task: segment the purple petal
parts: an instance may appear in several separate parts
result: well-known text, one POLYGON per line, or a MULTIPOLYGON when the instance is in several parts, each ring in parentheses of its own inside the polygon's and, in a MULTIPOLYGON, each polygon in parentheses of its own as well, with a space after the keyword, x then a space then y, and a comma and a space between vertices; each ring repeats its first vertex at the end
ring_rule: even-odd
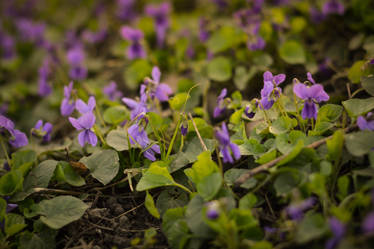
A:
POLYGON ((88 138, 88 144, 89 142, 92 146, 96 146, 98 140, 96 134, 90 130, 87 130, 88 138))
POLYGON ((156 98, 160 100, 161 102, 166 101, 169 99, 169 95, 173 94, 172 93, 172 89, 166 84, 162 83, 157 86, 155 94, 156 98))
POLYGON ((266 71, 263 75, 264 82, 268 81, 272 82, 273 80, 273 75, 270 71, 266 71))
POLYGON ((220 94, 217 99, 217 103, 218 102, 222 100, 226 97, 227 93, 227 89, 225 88, 223 89, 222 89, 220 94))
POLYGON ((159 145, 155 144, 151 146, 151 148, 155 153, 160 154, 161 152, 160 153, 160 149, 159 145))
POLYGON ((317 117, 317 111, 318 113, 317 107, 315 103, 311 101, 305 101, 303 110, 302 111, 302 117, 303 119, 312 118, 316 119, 317 117))
POLYGON ((78 120, 72 117, 70 117, 68 118, 73 127, 77 129, 78 130, 82 130, 83 128, 80 124, 78 120))
POLYGON ((232 152, 235 159, 238 160, 241 156, 239 147, 235 144, 234 143, 230 143, 230 147, 232 152))
POLYGON ((73 103, 69 104, 69 99, 64 98, 62 102, 60 107, 60 111, 63 116, 67 116, 72 115, 70 114, 74 111, 75 107, 75 102, 71 102, 73 103))
POLYGON ((227 146, 225 147, 221 147, 221 152, 223 156, 223 162, 226 163, 228 162, 232 164, 233 162, 234 164, 234 161, 231 155, 227 146))
POLYGON ((274 81, 276 85, 278 85, 285 81, 286 77, 286 75, 284 74, 279 74, 275 76, 274 77, 274 81))
POLYGON ((123 99, 122 97, 122 101, 131 109, 135 109, 138 105, 139 103, 132 99, 124 97, 123 99))
POLYGON ((42 120, 38 120, 35 126, 34 125, 34 129, 39 130, 43 125, 43 121, 42 120))
POLYGON ((310 81, 313 85, 316 84, 315 80, 313 78, 311 73, 309 72, 307 72, 307 77, 308 81, 310 81))
POLYGON ((148 150, 143 153, 144 157, 145 157, 150 160, 153 161, 157 160, 156 159, 156 158, 153 151, 152 150, 148 150))
POLYGON ((308 92, 308 87, 305 85, 301 83, 296 83, 298 84, 295 84, 293 88, 293 92, 300 98, 305 100, 306 99, 309 97, 308 92))
POLYGON ((13 134, 14 138, 9 140, 9 142, 13 147, 18 148, 25 146, 28 144, 28 140, 26 134, 18 130, 14 130, 13 134))
POLYGON ((64 96, 67 100, 68 99, 70 98, 73 87, 73 82, 71 81, 68 86, 64 86, 64 96))
POLYGON ((322 85, 320 84, 316 84, 312 86, 308 89, 309 95, 309 97, 314 99, 318 102, 327 101, 329 100, 329 96, 324 90, 322 85))
POLYGON ((83 114, 78 120, 79 123, 81 127, 85 128, 83 129, 88 129, 92 128, 95 123, 96 119, 94 114, 90 112, 83 114))
POLYGON ((152 77, 155 82, 158 83, 160 82, 161 73, 158 67, 156 65, 154 68, 153 66, 152 73, 152 77))
POLYGON ((3 127, 8 130, 13 130, 14 128, 14 124, 11 120, 0 114, 0 127, 3 127))
POLYGON ((81 65, 77 65, 77 66, 72 67, 69 72, 69 75, 72 79, 77 80, 84 80, 87 76, 87 68, 81 65))
POLYGON ((274 102, 275 101, 271 99, 270 101, 268 98, 269 97, 265 97, 260 100, 261 106, 260 104, 261 109, 267 110, 271 108, 273 106, 274 102))
POLYGON ((270 81, 265 81, 264 84, 264 86, 262 90, 261 89, 261 94, 262 98, 266 98, 270 96, 274 88, 274 84, 270 81))
POLYGON ((78 134, 78 141, 82 148, 83 146, 84 148, 84 146, 87 140, 88 143, 89 141, 89 137, 88 130, 84 130, 78 134))
POLYGON ((94 96, 90 96, 88 102, 88 106, 91 112, 95 107, 96 105, 96 101, 94 96))

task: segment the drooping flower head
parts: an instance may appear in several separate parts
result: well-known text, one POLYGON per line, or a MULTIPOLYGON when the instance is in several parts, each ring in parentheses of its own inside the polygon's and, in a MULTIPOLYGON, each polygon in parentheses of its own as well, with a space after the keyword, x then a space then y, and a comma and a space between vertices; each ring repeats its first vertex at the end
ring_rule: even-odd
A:
POLYGON ((14 123, 9 119, 2 115, 0 115, 0 133, 4 136, 9 136, 9 140, 8 141, 13 147, 17 148, 25 146, 28 144, 28 140, 26 135, 22 132, 16 129, 14 129, 15 127, 14 123))
POLYGON ((280 87, 277 87, 283 82, 284 82, 286 77, 285 74, 280 74, 273 76, 273 75, 270 71, 266 71, 263 76, 264 80, 264 86, 261 92, 260 108, 266 110, 270 109, 278 98, 279 98, 282 91, 280 87))
POLYGON ((230 141, 230 136, 227 127, 225 123, 222 123, 222 125, 221 129, 215 129, 215 136, 217 139, 220 145, 219 147, 221 152, 223 156, 223 162, 235 163, 234 162, 234 158, 233 160, 232 154, 237 161, 240 157, 240 151, 238 146, 230 141))
POLYGON ((225 100, 224 100, 227 94, 227 89, 225 88, 223 89, 222 89, 220 94, 217 98, 216 106, 214 110, 213 117, 216 118, 218 117, 224 113, 226 109, 225 100))
POLYGON ((61 115, 65 116, 69 116, 74 111, 75 107, 75 100, 74 102, 71 98, 71 93, 73 89, 73 82, 71 81, 68 86, 64 86, 64 97, 61 104, 60 109, 61 115))
POLYGON ((366 116, 366 118, 362 116, 359 116, 357 119, 357 124, 360 130, 365 130, 374 131, 374 120, 371 119, 374 117, 372 112, 369 112, 366 116))
POLYGON ((117 99, 122 97, 123 95, 121 91, 117 90, 117 84, 113 81, 103 88, 103 91, 106 96, 107 95, 110 100, 113 101, 117 99))
POLYGON ((336 218, 334 217, 333 217, 328 220, 330 228, 333 234, 333 237, 328 240, 325 245, 325 248, 328 249, 332 249, 336 248, 342 239, 343 239, 345 232, 346 229, 344 224, 336 218))
POLYGON ((150 141, 145 130, 144 124, 148 123, 144 116, 139 118, 138 118, 135 124, 134 124, 128 128, 128 133, 130 141, 130 143, 134 145, 138 144, 143 150, 146 149, 143 153, 144 157, 152 161, 156 161, 155 153, 160 154, 160 149, 159 145, 155 144, 149 147, 150 143, 150 141))
POLYGON ((51 139, 51 134, 53 127, 53 126, 51 123, 47 122, 43 125, 43 121, 39 119, 34 127, 32 134, 35 135, 40 136, 42 137, 44 142, 49 142, 51 139))
POLYGON ((322 9, 322 13, 325 15, 334 14, 343 15, 344 13, 344 5, 338 0, 329 0, 323 5, 322 9))
POLYGON ((141 43, 141 39, 142 40, 144 36, 142 31, 138 29, 134 29, 130 27, 126 26, 122 26, 124 27, 121 27, 121 36, 125 39, 131 42, 127 49, 127 58, 131 60, 139 58, 144 58, 146 57, 146 53, 141 43))
POLYGON ((88 143, 92 145, 92 146, 96 146, 97 142, 97 138, 96 134, 92 131, 92 127, 94 126, 96 120, 95 115, 91 112, 87 112, 77 119, 73 118, 74 117, 69 117, 69 120, 73 127, 77 129, 79 131, 81 131, 78 136, 78 141, 81 146, 84 147, 85 143, 88 143))
MULTIPOLYGON (((316 104, 317 103, 319 103, 323 101, 327 101, 330 99, 329 98, 328 94, 324 91, 323 86, 320 84, 313 84, 312 86, 308 86, 304 84, 300 83, 296 83, 293 88, 294 93, 300 98, 304 100, 304 107, 302 111, 302 117, 303 119, 312 118, 316 119, 317 118, 318 108, 316 104)), ((313 83, 315 83, 315 82, 311 76, 312 75, 308 75, 308 80, 313 83)))
POLYGON ((169 28, 169 15, 171 8, 169 3, 168 2, 164 2, 159 5, 147 5, 145 11, 147 15, 151 16, 154 20, 157 39, 157 43, 159 47, 162 47, 164 43, 165 38, 167 29, 169 28))
POLYGON ((146 78, 145 80, 145 84, 150 87, 150 95, 152 98, 156 97, 160 102, 168 101, 169 97, 172 93, 172 89, 166 84, 164 83, 160 83, 161 76, 161 72, 157 66, 154 66, 152 70, 152 79, 146 78))

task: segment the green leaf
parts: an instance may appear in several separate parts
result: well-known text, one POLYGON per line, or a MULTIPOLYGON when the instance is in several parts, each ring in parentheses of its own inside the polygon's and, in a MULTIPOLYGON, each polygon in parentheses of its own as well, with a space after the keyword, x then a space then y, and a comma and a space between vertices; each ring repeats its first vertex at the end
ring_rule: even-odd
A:
POLYGON ((59 162, 56 168, 55 175, 56 173, 56 178, 61 181, 65 182, 73 186, 77 187, 85 185, 85 180, 77 173, 76 172, 68 162, 60 161, 62 162, 59 162))
POLYGON ((279 54, 281 58, 285 61, 290 64, 301 64, 306 62, 306 54, 302 45, 302 44, 297 41, 291 40, 289 40, 282 44, 279 48, 279 54))
POLYGON ((249 228, 257 225, 258 222, 257 221, 252 214, 251 210, 249 209, 238 209, 234 208, 236 209, 232 209, 230 213, 230 218, 235 221, 236 224, 239 230, 240 229, 241 230, 249 228))
POLYGON ((361 81, 362 85, 362 86, 370 95, 374 96, 374 76, 370 75, 372 76, 364 77, 363 77, 361 81))
POLYGON ((106 138, 106 142, 109 146, 113 148, 117 151, 124 151, 129 149, 127 135, 126 131, 122 129, 116 129, 118 130, 113 130, 109 132, 106 138))
POLYGON ((258 200, 255 194, 251 193, 248 193, 240 199, 239 204, 239 208, 242 209, 250 209, 254 207, 258 201, 258 200))
POLYGON ((322 162, 321 160, 320 167, 320 173, 325 176, 327 176, 331 175, 332 171, 332 164, 328 161, 323 160, 322 162))
POLYGON ((208 77, 213 80, 223 82, 221 81, 226 81, 230 79, 232 75, 232 68, 230 60, 224 57, 220 56, 213 59, 208 63, 207 70, 208 77))
POLYGON ((3 220, 5 216, 6 212, 7 204, 6 200, 2 198, 0 198, 0 220, 3 220))
POLYGON ((121 105, 118 106, 114 106, 110 107, 104 111, 103 116, 104 121, 107 123, 115 125, 119 124, 130 117, 128 111, 125 106, 119 106, 121 105))
POLYGON ((284 158, 279 162, 275 165, 278 166, 280 166, 285 164, 291 161, 295 158, 297 157, 304 147, 304 141, 302 140, 298 140, 296 144, 290 153, 284 158))
POLYGON ((41 221, 50 227, 54 229, 59 229, 68 224, 81 218, 81 217, 88 208, 88 206, 84 202, 79 199, 75 197, 69 196, 59 196, 48 200, 44 200, 40 202, 37 206, 37 213, 42 216, 40 217, 41 221))
POLYGON ((163 186, 171 186, 176 184, 174 180, 168 171, 166 163, 165 163, 161 161, 157 161, 157 162, 152 163, 149 168, 144 174, 138 183, 136 187, 137 192, 138 191, 143 191, 163 186))
POLYGON ((317 123, 317 124, 321 122, 334 122, 339 119, 342 113, 343 109, 343 107, 339 105, 331 104, 327 104, 323 106, 318 110, 317 123))
POLYGON ((190 237, 188 226, 186 221, 184 218, 184 208, 173 208, 175 209, 170 209, 166 211, 166 212, 162 218, 162 231, 165 235, 171 248, 176 249, 183 249, 190 237))
POLYGON ((247 155, 251 155, 256 156, 264 153, 265 151, 266 153, 266 147, 257 140, 253 138, 248 138, 250 139, 246 140, 245 141, 243 144, 239 145, 240 152, 242 156, 247 155))
POLYGON ((240 109, 234 112, 230 117, 230 123, 234 124, 235 125, 239 124, 241 120, 242 115, 244 111, 244 108, 240 109))
POLYGON ((356 61, 351 67, 348 71, 348 76, 349 80, 353 83, 359 83, 361 79, 362 75, 363 77, 363 72, 362 68, 365 63, 362 59, 361 61, 356 61))
POLYGON ((328 228, 323 216, 321 214, 317 213, 313 213, 309 212, 301 222, 296 230, 296 237, 295 235, 296 240, 300 243, 305 243, 315 239, 317 239, 323 236, 328 230, 328 228))
POLYGON ((24 181, 22 174, 19 170, 13 170, 3 175, 0 179, 0 195, 5 196, 13 195, 15 192, 21 189, 22 189, 23 179, 24 181))
POLYGON ((160 217, 160 215, 155 205, 154 199, 153 199, 152 195, 150 195, 148 191, 146 191, 145 206, 150 214, 156 218, 159 219, 160 217))
POLYGON ((297 125, 297 120, 292 118, 290 118, 287 116, 282 116, 280 117, 272 123, 269 129, 270 132, 275 135, 279 135, 287 132, 291 129, 297 125))
POLYGON ((352 99, 345 101, 342 102, 342 103, 344 107, 347 111, 350 117, 356 117, 364 114, 374 109, 374 97, 369 97, 371 98, 363 99, 352 99))
POLYGON ((162 215, 169 209, 186 206, 189 200, 189 197, 187 193, 179 188, 175 187, 170 187, 163 190, 158 197, 156 202, 156 206, 159 211, 162 215))
POLYGON ((189 94, 185 92, 182 92, 177 94, 169 100, 170 107, 174 110, 180 111, 184 106, 184 105, 188 99, 189 98, 189 94))
POLYGON ((344 134, 343 130, 338 130, 333 134, 332 138, 327 140, 326 143, 328 150, 328 156, 331 161, 338 162, 340 159, 342 154, 344 143, 344 134))
POLYGON ((218 172, 218 167, 215 162, 211 159, 211 155, 209 151, 204 151, 198 156, 198 160, 193 164, 191 168, 187 169, 184 170, 185 174, 190 178, 193 183, 197 184, 202 181, 205 177, 209 176, 215 172, 218 172))
POLYGON ((5 232, 8 237, 12 236, 20 231, 28 225, 25 224, 24 217, 22 216, 17 214, 9 213, 11 214, 7 214, 5 218, 5 224, 4 228, 5 232))
POLYGON ((195 236, 197 236, 200 238, 208 238, 212 236, 213 234, 212 230, 206 224, 203 219, 203 211, 206 202, 204 200, 200 195, 195 195, 188 204, 187 207, 185 217, 186 215, 186 221, 189 228, 195 236))
POLYGON ((290 153, 297 144, 299 140, 306 140, 306 135, 302 132, 297 130, 293 130, 288 134, 282 134, 277 136, 275 140, 276 147, 282 154, 286 154, 290 153))
POLYGON ((360 131, 352 133, 346 135, 345 138, 345 145, 348 150, 352 155, 357 156, 362 156, 370 152, 373 147, 374 149, 374 132, 366 131, 360 131))
POLYGON ((277 151, 274 149, 271 150, 267 152, 262 155, 261 156, 261 157, 256 160, 255 161, 255 162, 260 164, 264 164, 271 161, 275 159, 277 155, 277 151))
POLYGON ((211 200, 217 194, 220 189, 223 182, 222 175, 218 171, 207 176, 202 179, 196 184, 197 192, 207 201, 211 200))
POLYGON ((151 66, 147 60, 141 59, 139 59, 134 62, 128 67, 126 69, 124 72, 124 78, 127 86, 131 88, 132 89, 134 89, 139 85, 137 84, 144 80, 143 79, 151 74, 151 70, 152 70, 151 66))
POLYGON ((348 194, 350 182, 349 176, 345 175, 338 178, 337 185, 338 189, 337 196, 338 197, 341 202, 348 194))
POLYGON ((90 171, 93 177, 105 185, 109 183, 117 174, 119 169, 119 160, 118 153, 113 150, 104 150, 102 151, 96 152, 89 156, 90 157, 85 157, 81 158, 80 162, 82 162, 90 171))
MULTIPOLYGON (((21 151, 18 151, 13 153, 12 156, 12 169, 18 169, 22 167, 22 166, 26 164, 30 165, 31 166, 27 166, 27 169, 32 166, 32 164, 36 161, 37 157, 36 153, 34 151, 30 150, 25 150, 21 151)), ((25 173, 24 171, 21 172, 25 173)))
POLYGON ((232 48, 242 40, 243 36, 243 32, 240 30, 236 28, 228 26, 225 26, 214 32, 206 44, 210 51, 215 54, 226 50, 232 48))
POLYGON ((309 130, 308 133, 309 136, 320 136, 324 134, 324 133, 328 131, 335 126, 333 123, 323 121, 321 122, 317 122, 313 130, 309 130))
POLYGON ((234 81, 236 87, 240 90, 244 90, 248 83, 254 76, 257 72, 259 70, 254 67, 251 67, 248 72, 244 66, 239 66, 235 68, 235 72, 234 81))
POLYGON ((48 187, 49 182, 53 175, 58 162, 54 160, 46 160, 41 163, 33 169, 31 171, 27 176, 25 179, 23 186, 23 192, 17 193, 12 199, 12 201, 19 201, 24 199, 35 191, 34 188, 44 188, 48 187))
POLYGON ((278 175, 274 183, 274 187, 277 193, 277 195, 282 195, 290 193, 293 189, 299 185, 301 179, 300 175, 297 171, 293 170, 283 172, 278 175))

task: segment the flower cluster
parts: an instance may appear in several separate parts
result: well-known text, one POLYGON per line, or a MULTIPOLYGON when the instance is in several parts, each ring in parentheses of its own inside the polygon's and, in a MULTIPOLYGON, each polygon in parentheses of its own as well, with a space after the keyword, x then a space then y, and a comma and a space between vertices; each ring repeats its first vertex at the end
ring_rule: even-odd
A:
POLYGON ((44 125, 42 120, 38 120, 34 127, 32 134, 38 136, 42 137, 44 143, 45 142, 49 142, 51 139, 51 134, 53 127, 52 123, 46 122, 44 125))
POLYGON ((273 76, 273 75, 270 71, 266 71, 263 75, 264 82, 264 86, 261 92, 260 108, 266 110, 270 109, 278 98, 279 98, 282 91, 278 84, 280 84, 285 81, 286 76, 284 75, 286 74, 280 74, 273 76))

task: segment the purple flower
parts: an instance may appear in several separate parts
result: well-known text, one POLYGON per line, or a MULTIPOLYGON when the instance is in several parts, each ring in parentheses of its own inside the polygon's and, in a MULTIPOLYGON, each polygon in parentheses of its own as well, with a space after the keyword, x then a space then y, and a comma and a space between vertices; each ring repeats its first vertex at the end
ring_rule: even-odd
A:
POLYGON ((92 113, 96 105, 96 101, 94 97, 95 96, 90 96, 87 104, 83 101, 80 99, 77 100, 75 104, 75 108, 82 114, 88 113, 92 113))
POLYGON ((117 0, 117 15, 121 20, 128 21, 133 19, 136 15, 134 10, 135 0, 117 0))
POLYGON ((231 155, 230 150, 237 161, 240 157, 240 151, 238 146, 230 141, 230 136, 225 123, 222 123, 222 128, 220 129, 216 129, 215 132, 215 136, 219 142, 220 146, 220 150, 223 156, 223 161, 225 162, 234 163, 234 161, 231 155))
POLYGON ((5 134, 5 131, 8 131, 8 133, 10 136, 8 141, 13 147, 17 148, 25 146, 28 144, 28 140, 26 135, 22 132, 16 129, 14 129, 15 126, 13 122, 9 119, 2 115, 0 115, 0 135, 5 134))
POLYGON ((181 128, 181 134, 184 136, 186 136, 188 131, 188 125, 184 126, 182 123, 181 128))
POLYGON ((51 87, 48 83, 48 78, 50 74, 50 60, 48 57, 43 60, 43 64, 42 65, 39 69, 39 90, 38 92, 40 96, 47 96, 52 92, 52 88, 51 87))
POLYGON ((205 42, 209 39, 210 35, 210 33, 207 28, 209 22, 208 21, 206 18, 202 17, 199 21, 199 38, 201 42, 205 42))
MULTIPOLYGON (((328 101, 329 100, 329 96, 328 95, 324 90, 322 85, 320 84, 315 84, 311 86, 310 87, 306 85, 301 83, 298 83, 294 85, 293 90, 296 95, 300 98, 304 100, 305 100, 304 105, 304 107, 302 111, 302 117, 303 119, 312 118, 316 119, 317 118, 318 108, 316 104, 317 103, 324 101, 328 101)), ((308 78, 312 83, 314 82, 313 77, 312 79, 310 74, 310 80, 308 74, 308 78)))
POLYGON ((102 42, 106 37, 108 33, 107 30, 108 29, 101 29, 100 31, 94 32, 89 30, 85 30, 82 35, 82 37, 86 42, 91 43, 93 44, 102 42))
POLYGON ((367 121, 367 119, 368 119, 373 116, 372 112, 369 112, 366 116, 366 120, 363 116, 359 116, 357 119, 357 124, 360 130, 365 130, 374 131, 374 120, 367 121))
POLYGON ((121 34, 123 38, 131 42, 130 46, 128 46, 127 53, 127 58, 131 60, 139 58, 144 58, 147 56, 143 47, 140 43, 144 36, 142 31, 137 29, 133 29, 133 28, 127 26, 123 26, 121 29, 121 34))
POLYGON ((151 16, 154 20, 157 39, 157 43, 159 47, 162 47, 164 43, 166 32, 169 27, 169 20, 168 16, 171 8, 169 3, 168 2, 164 2, 157 6, 155 5, 147 5, 145 11, 147 15, 151 16))
POLYGON ((275 101, 279 98, 282 91, 280 87, 277 86, 283 82, 284 82, 285 78, 286 78, 285 74, 280 74, 273 76, 271 72, 270 71, 266 71, 263 76, 264 80, 264 86, 262 90, 261 91, 261 98, 260 102, 261 104, 260 108, 266 110, 270 109, 273 105, 275 101))
POLYGON ((248 39, 247 46, 249 50, 254 51, 261 50, 265 48, 266 44, 265 40, 260 36, 257 36, 253 38, 255 39, 254 41, 250 39, 249 41, 248 39))
POLYGON ((226 109, 226 107, 224 99, 226 97, 227 93, 227 89, 225 88, 223 89, 222 89, 220 94, 217 98, 217 105, 214 110, 213 117, 216 118, 223 114, 226 109))
POLYGON ((45 24, 41 23, 36 23, 28 19, 22 18, 24 19, 19 19, 16 23, 16 25, 22 39, 28 41, 36 43, 37 45, 41 45, 43 42, 44 38, 45 24))
POLYGON ((105 93, 111 101, 113 101, 117 99, 122 97, 123 96, 122 92, 118 91, 117 88, 117 84, 113 81, 103 88, 104 95, 105 93))
POLYGON ((133 119, 138 116, 142 113, 146 114, 149 110, 147 107, 147 102, 146 104, 147 98, 147 94, 146 96, 145 89, 146 87, 143 83, 140 88, 140 101, 138 101, 138 102, 132 99, 126 97, 122 98, 122 100, 131 110, 131 119, 133 119))
POLYGON ((322 9, 322 13, 325 15, 334 14, 343 15, 344 13, 344 5, 340 2, 337 0, 329 0, 323 5, 322 9))
POLYGON ((345 225, 340 221, 334 217, 331 217, 328 222, 331 230, 333 234, 333 237, 328 240, 325 245, 325 248, 328 249, 333 249, 337 247, 340 242, 343 238, 345 233, 345 225))
POLYGON ((61 104, 60 109, 61 114, 64 116, 69 116, 74 111, 75 107, 75 100, 74 102, 71 98, 71 94, 73 87, 73 82, 71 81, 68 86, 64 86, 64 97, 61 104))
POLYGON ((286 208, 286 212, 289 217, 293 220, 294 220, 298 221, 302 219, 304 215, 304 212, 313 207, 317 203, 317 199, 314 197, 310 197, 312 198, 308 198, 300 203, 295 205, 291 205, 286 208))
POLYGON ((86 78, 87 76, 87 71, 86 67, 83 65, 84 57, 85 57, 84 52, 82 46, 78 45, 77 45, 67 51, 67 59, 70 65, 70 67, 69 76, 74 80, 82 80, 86 78))
POLYGON ((0 31, 0 46, 3 58, 8 60, 13 58, 15 54, 15 42, 13 38, 9 35, 0 31))
POLYGON ((361 226, 363 232, 367 234, 372 233, 374 232, 374 212, 370 212, 365 218, 361 226))
POLYGON ((92 145, 92 146, 96 146, 97 142, 97 137, 93 131, 91 130, 94 125, 96 120, 94 115, 92 112, 88 112, 83 114, 80 118, 76 119, 69 116, 69 120, 73 127, 77 129, 79 131, 81 131, 78 136, 78 142, 83 148, 86 142, 92 145))
POLYGON ((217 6, 218 8, 222 10, 227 7, 228 4, 227 4, 226 0, 212 0, 217 6))
POLYGON ((32 134, 34 135, 38 135, 42 136, 44 142, 49 142, 51 139, 51 135, 52 129, 53 127, 51 123, 47 122, 43 125, 43 121, 42 120, 38 120, 34 128, 36 131, 35 133, 33 130, 32 134))
POLYGON ((219 203, 216 201, 212 201, 206 204, 207 208, 206 215, 208 219, 213 220, 214 220, 218 218, 220 213, 219 212, 219 203))
POLYGON ((250 113, 249 110, 249 106, 246 106, 245 110, 244 111, 245 115, 249 118, 250 118, 250 119, 254 117, 255 113, 252 109, 250 113))
POLYGON ((148 148, 147 150, 144 151, 143 154, 146 158, 152 161, 156 161, 155 153, 160 154, 160 147, 156 144, 152 145, 149 149, 148 146, 149 147, 150 142, 148 138, 147 134, 142 125, 140 125, 142 119, 139 119, 136 123, 129 127, 128 132, 131 144, 136 144, 140 145, 141 148, 144 149, 148 148))
MULTIPOLYGON (((151 96, 152 98, 155 97, 161 102, 168 101, 169 97, 172 93, 172 91, 170 87, 166 84, 164 83, 160 83, 161 73, 158 67, 156 65, 152 70, 152 82, 154 85, 154 87, 151 92, 151 96)), ((146 84, 147 82, 149 80, 146 80, 146 84)))

